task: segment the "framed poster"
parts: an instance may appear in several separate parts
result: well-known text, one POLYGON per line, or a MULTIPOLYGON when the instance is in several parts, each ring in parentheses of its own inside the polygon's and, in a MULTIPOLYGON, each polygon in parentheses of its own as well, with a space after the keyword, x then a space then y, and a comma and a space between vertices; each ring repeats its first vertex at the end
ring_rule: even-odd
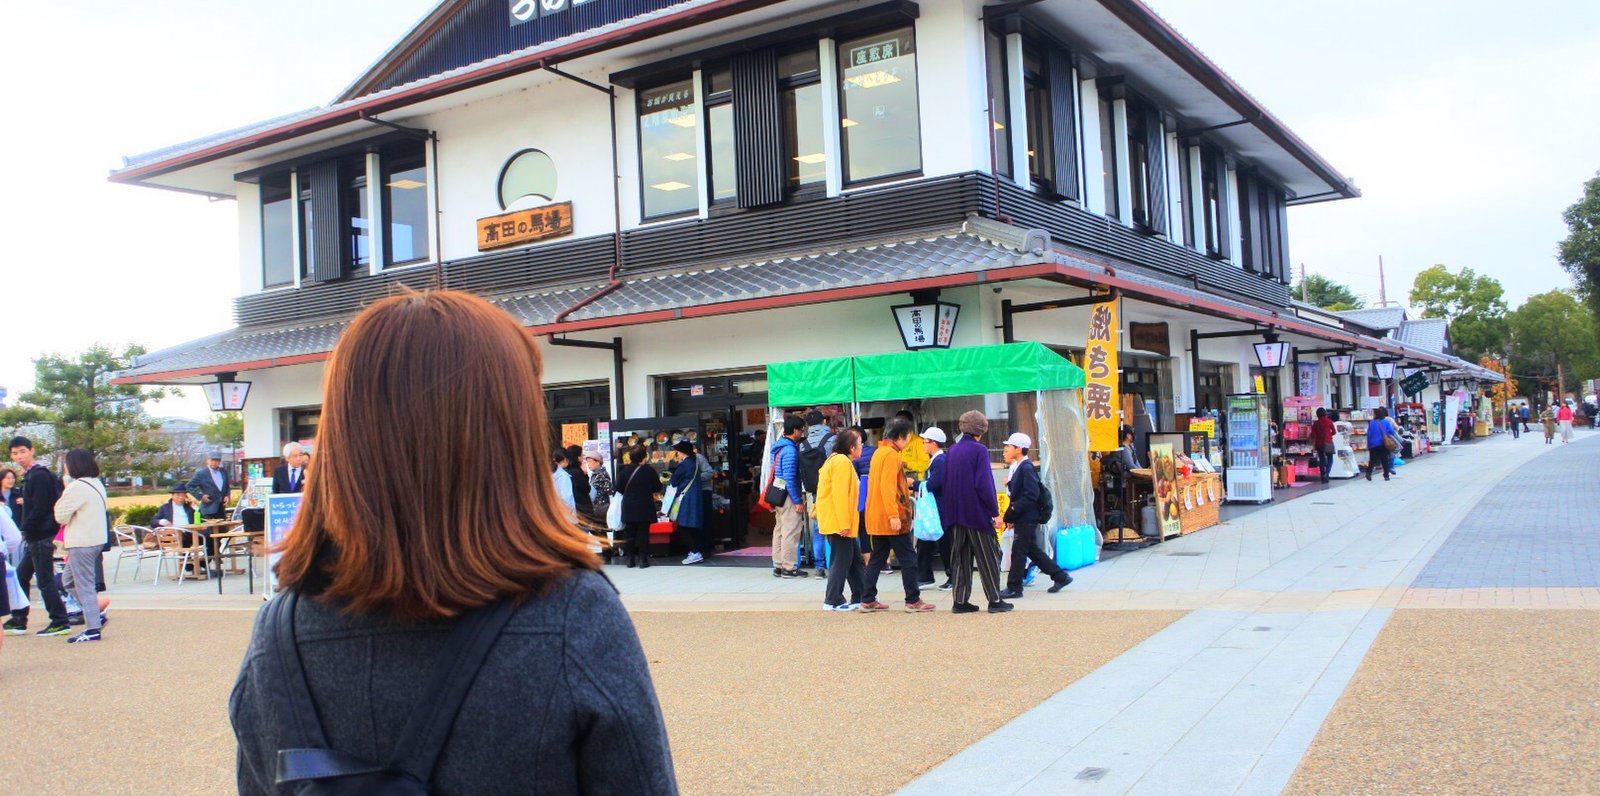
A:
POLYGON ((299 493, 273 494, 267 496, 264 524, 265 540, 267 547, 267 570, 265 574, 266 587, 263 593, 265 598, 269 598, 276 592, 276 567, 281 555, 279 548, 290 532, 301 506, 303 494, 299 493))
POLYGON ((1162 538, 1181 534, 1181 508, 1177 464, 1172 443, 1158 443, 1150 445, 1150 456, 1158 522, 1162 538))

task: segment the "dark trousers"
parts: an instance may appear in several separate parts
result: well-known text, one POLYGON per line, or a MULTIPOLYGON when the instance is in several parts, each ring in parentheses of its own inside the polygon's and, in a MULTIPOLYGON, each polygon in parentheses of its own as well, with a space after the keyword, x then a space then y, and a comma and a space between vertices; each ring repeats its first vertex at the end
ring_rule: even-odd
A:
POLYGON ((1386 480, 1393 474, 1393 453, 1380 443, 1369 449, 1369 469, 1367 477, 1369 481, 1381 469, 1386 480))
POLYGON ((920 581, 926 583, 934 580, 933 569, 933 559, 936 551, 947 579, 953 577, 951 563, 951 543, 952 535, 949 528, 945 528, 943 534, 937 541, 933 542, 918 540, 916 550, 918 557, 920 581))
POLYGON ((913 603, 920 601, 920 590, 918 579, 917 554, 913 545, 913 538, 908 532, 902 534, 869 536, 871 549, 864 580, 865 584, 864 602, 876 601, 878 594, 877 584, 880 573, 887 568, 887 561, 890 551, 893 551, 899 564, 906 602, 913 603))
POLYGON ((649 539, 649 530, 651 523, 645 522, 627 522, 624 528, 625 536, 628 546, 628 555, 635 557, 644 557, 648 555, 649 539))
MULTIPOLYGON (((21 561, 17 564, 17 577, 24 594, 31 598, 30 579, 37 580, 39 588, 51 625, 67 625, 67 614, 62 596, 58 588, 53 566, 54 542, 50 538, 45 540, 25 542, 21 561)), ((25 602, 22 606, 13 606, 13 617, 19 622, 27 622, 30 606, 25 602)))
POLYGON ((1513 421, 1508 424, 1513 435, 1513 438, 1520 438, 1521 426, 1517 421, 1513 421))
POLYGON ((1321 481, 1326 482, 1329 480, 1334 456, 1334 451, 1330 448, 1320 449, 1317 453, 1319 468, 1321 472, 1321 481))
POLYGON ((832 606, 837 606, 846 604, 843 594, 845 586, 848 584, 851 596, 849 602, 854 603, 861 602, 864 577, 864 567, 856 538, 842 536, 838 534, 827 534, 823 536, 827 542, 833 565, 829 569, 825 593, 825 603, 832 606))
POLYGON ((952 539, 952 565, 953 597, 956 604, 968 603, 971 596, 974 565, 976 565, 985 595, 990 603, 999 601, 999 570, 1000 552, 993 528, 970 528, 958 525, 951 528, 952 539))
POLYGON ((1029 558, 1046 575, 1054 580, 1063 574, 1063 570, 1038 543, 1037 524, 1014 523, 1014 535, 1007 586, 1010 590, 1020 592, 1023 587, 1023 581, 1027 571, 1029 558))

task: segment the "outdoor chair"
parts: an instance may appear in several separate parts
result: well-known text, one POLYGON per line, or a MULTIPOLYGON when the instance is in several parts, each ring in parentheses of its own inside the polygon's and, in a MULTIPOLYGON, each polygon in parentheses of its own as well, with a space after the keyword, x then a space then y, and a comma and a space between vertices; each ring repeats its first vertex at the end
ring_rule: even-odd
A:
POLYGON ((120 566, 124 558, 133 557, 137 560, 133 576, 133 580, 137 583, 139 570, 145 558, 160 558, 160 551, 155 547, 145 547, 143 540, 154 532, 147 527, 130 525, 117 525, 112 530, 116 544, 117 564, 112 580, 116 581, 120 573, 120 566))
POLYGON ((177 567, 175 575, 180 585, 186 574, 185 567, 190 565, 201 566, 205 560, 204 538, 199 534, 189 534, 193 541, 185 545, 183 532, 177 529, 163 528, 154 531, 158 549, 157 571, 152 585, 158 585, 163 562, 170 560, 175 562, 177 567))

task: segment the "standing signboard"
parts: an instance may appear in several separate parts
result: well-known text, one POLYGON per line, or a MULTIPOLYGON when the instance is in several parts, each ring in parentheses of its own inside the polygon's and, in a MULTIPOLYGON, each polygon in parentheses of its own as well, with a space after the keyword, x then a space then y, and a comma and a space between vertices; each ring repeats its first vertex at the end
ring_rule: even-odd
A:
POLYGON ((281 556, 279 549, 288 536, 300 508, 302 500, 302 493, 267 495, 264 527, 267 550, 267 569, 265 580, 264 596, 269 598, 277 591, 276 566, 281 556))
POLYGON ((1119 379, 1117 301, 1114 300, 1092 305, 1083 364, 1087 382, 1084 388, 1084 408, 1089 441, 1089 451, 1094 452, 1112 451, 1120 447, 1119 420, 1117 415, 1119 379))
POLYGON ((1297 375, 1297 396, 1306 398, 1319 396, 1320 392, 1319 387, 1320 365, 1315 362, 1303 362, 1298 362, 1297 375))
POLYGON ((1159 443, 1150 445, 1151 466, 1160 534, 1163 539, 1181 534, 1181 514, 1178 491, 1179 482, 1177 465, 1173 443, 1159 443))

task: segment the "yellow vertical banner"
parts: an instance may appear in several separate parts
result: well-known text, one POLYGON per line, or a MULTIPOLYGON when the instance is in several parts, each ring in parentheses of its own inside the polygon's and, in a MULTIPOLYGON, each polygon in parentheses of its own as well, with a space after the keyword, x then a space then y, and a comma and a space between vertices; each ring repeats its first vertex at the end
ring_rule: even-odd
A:
POLYGON ((1119 325, 1117 317, 1117 301, 1113 300, 1093 305, 1091 309, 1084 360, 1084 368, 1087 379, 1083 398, 1089 441, 1089 450, 1093 452, 1111 451, 1120 448, 1118 408, 1119 394, 1119 325))

